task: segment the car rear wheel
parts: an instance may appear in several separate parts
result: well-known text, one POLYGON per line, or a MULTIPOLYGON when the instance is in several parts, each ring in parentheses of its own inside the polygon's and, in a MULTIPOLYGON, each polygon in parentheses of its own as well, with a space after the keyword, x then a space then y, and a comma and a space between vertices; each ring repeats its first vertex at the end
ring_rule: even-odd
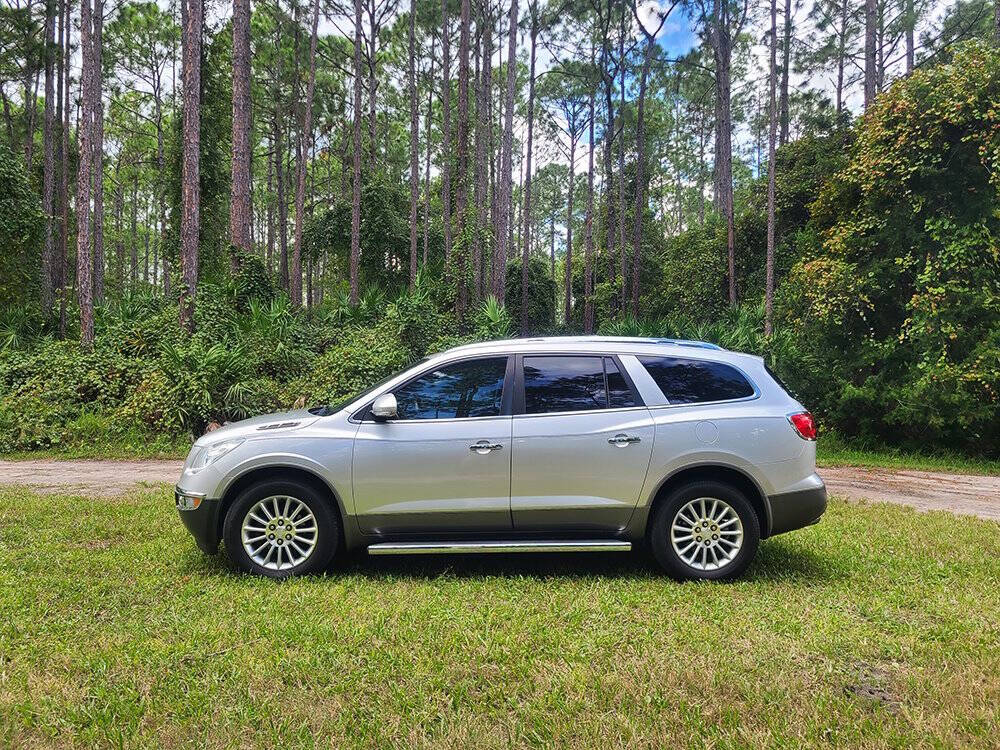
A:
POLYGON ((734 578, 743 573, 754 557, 760 540, 760 525, 756 513, 741 491, 730 485, 718 482, 703 481, 687 484, 675 490, 656 508, 649 531, 649 546, 656 560, 670 576, 680 580, 720 580, 734 578))
POLYGON ((242 492, 228 509, 223 526, 223 537, 227 553, 235 565, 246 572, 274 578, 281 578, 318 572, 328 565, 336 552, 339 542, 339 531, 336 514, 331 508, 328 500, 306 484, 290 480, 273 480, 254 484, 242 492))

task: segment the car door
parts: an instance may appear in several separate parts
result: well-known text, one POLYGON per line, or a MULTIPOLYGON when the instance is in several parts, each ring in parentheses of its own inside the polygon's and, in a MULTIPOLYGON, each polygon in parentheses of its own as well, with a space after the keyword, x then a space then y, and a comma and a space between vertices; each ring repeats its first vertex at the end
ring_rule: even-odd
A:
POLYGON ((397 418, 377 422, 362 409, 361 423, 355 439, 352 473, 356 515, 363 534, 445 533, 509 530, 511 412, 513 359, 503 355, 472 358, 431 368, 392 390, 397 402, 397 418))
POLYGON ((511 507, 514 529, 528 531, 583 530, 613 532, 625 527, 635 507, 648 468, 654 433, 653 421, 617 357, 597 355, 526 354, 517 358, 511 489, 511 507))

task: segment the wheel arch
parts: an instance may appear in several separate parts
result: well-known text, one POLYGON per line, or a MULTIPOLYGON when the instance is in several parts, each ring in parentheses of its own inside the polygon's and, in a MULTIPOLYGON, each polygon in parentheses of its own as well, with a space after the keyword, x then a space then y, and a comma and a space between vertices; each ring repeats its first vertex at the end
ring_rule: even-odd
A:
POLYGON ((658 505, 663 502, 673 491, 682 485, 697 481, 720 481, 734 486, 746 496, 758 517, 762 539, 770 536, 772 521, 770 505, 767 496, 756 479, 746 472, 734 466, 718 462, 705 462, 680 468, 663 478, 652 494, 651 499, 646 508, 646 512, 641 529, 644 536, 649 521, 658 505))
POLYGON ((353 536, 347 526, 347 516, 343 501, 339 494, 329 483, 316 473, 299 466, 287 465, 270 465, 251 469, 239 475, 230 482, 220 499, 217 523, 218 539, 222 538, 223 525, 229 508, 242 491, 260 481, 271 481, 283 479, 297 481, 307 485, 329 500, 338 517, 340 541, 342 545, 349 546, 353 536))

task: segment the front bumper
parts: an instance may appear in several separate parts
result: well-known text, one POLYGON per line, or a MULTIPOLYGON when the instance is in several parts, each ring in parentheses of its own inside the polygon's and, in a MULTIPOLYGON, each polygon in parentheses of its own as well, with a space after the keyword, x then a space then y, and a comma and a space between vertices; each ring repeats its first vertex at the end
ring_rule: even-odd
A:
POLYGON ((807 526, 818 522, 825 511, 827 506, 827 492, 825 486, 820 482, 819 486, 801 490, 773 495, 768 497, 771 508, 771 524, 770 535, 780 534, 807 526))
POLYGON ((220 539, 219 528, 219 509, 220 503, 219 499, 202 498, 198 507, 192 510, 181 509, 181 498, 191 495, 179 487, 175 487, 175 502, 182 522, 194 538, 198 547, 205 553, 214 554, 217 550, 220 539))

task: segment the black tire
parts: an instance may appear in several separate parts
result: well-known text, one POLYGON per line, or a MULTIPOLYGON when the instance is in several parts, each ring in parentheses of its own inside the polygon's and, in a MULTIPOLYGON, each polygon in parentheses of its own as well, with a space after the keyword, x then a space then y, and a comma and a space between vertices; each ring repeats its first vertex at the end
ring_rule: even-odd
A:
POLYGON ((309 485, 290 479, 263 480, 243 490, 230 506, 224 519, 223 538, 227 555, 236 566, 245 572, 277 579, 317 573, 325 570, 340 547, 340 532, 338 515, 332 507, 332 500, 322 495, 309 485), (249 511, 260 501, 271 496, 286 496, 297 499, 306 505, 316 519, 317 536, 315 545, 309 555, 299 564, 278 570, 263 566, 253 559, 244 547, 241 536, 243 522, 249 511))
POLYGON ((647 534, 648 548, 657 562, 669 575, 677 580, 728 580, 741 576, 753 559, 760 543, 760 523, 756 513, 742 492, 729 484, 712 481, 699 481, 687 484, 678 488, 656 506, 647 534), (718 568, 705 570, 690 566, 678 553, 671 542, 670 532, 673 522, 679 511, 691 501, 700 498, 714 498, 726 502, 736 513, 742 525, 743 536, 742 545, 732 560, 718 568))

